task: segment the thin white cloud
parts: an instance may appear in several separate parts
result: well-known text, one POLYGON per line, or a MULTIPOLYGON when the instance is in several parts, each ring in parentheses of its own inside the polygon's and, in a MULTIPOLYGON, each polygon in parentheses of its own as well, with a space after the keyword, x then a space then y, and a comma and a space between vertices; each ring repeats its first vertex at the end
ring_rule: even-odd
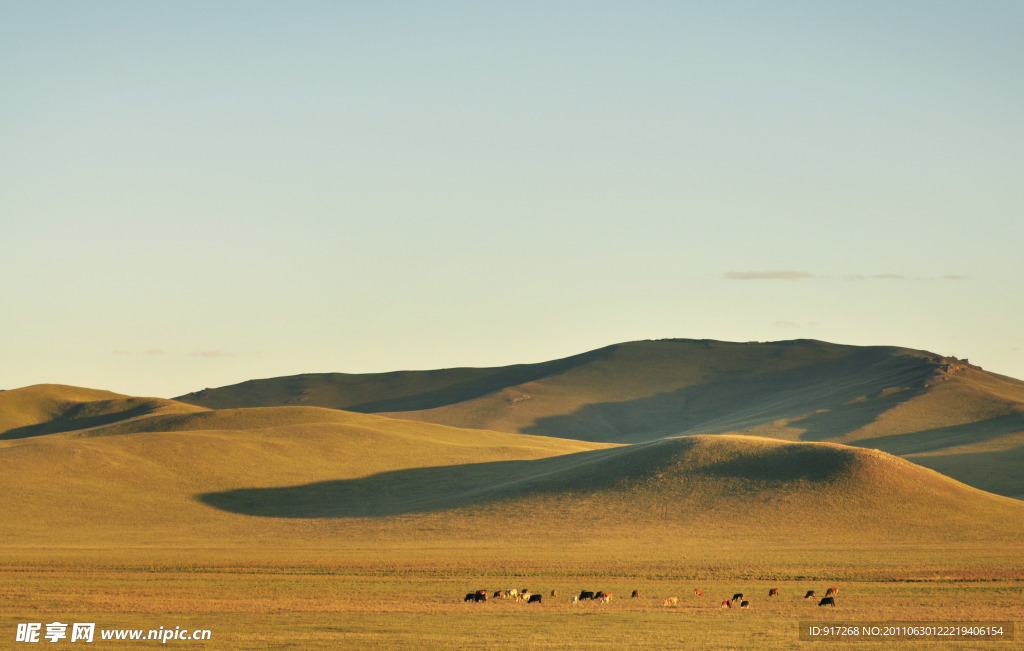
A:
POLYGON ((194 353, 194 357, 195 356, 206 358, 210 358, 229 357, 234 354, 219 350, 205 350, 194 353))
POLYGON ((881 279, 887 279, 902 280, 907 278, 903 275, 891 273, 886 273, 882 274, 876 274, 871 276, 872 278, 881 279))
POLYGON ((112 354, 115 355, 125 356, 132 355, 132 351, 126 350, 118 349, 112 351, 112 354))
POLYGON ((145 352, 146 355, 163 355, 164 351, 161 349, 150 348, 152 349, 147 349, 145 352))
POLYGON ((965 277, 961 275, 957 274, 947 274, 942 277, 947 280, 961 280, 965 279, 965 277))
POLYGON ((814 274, 805 271, 787 270, 749 271, 731 271, 724 274, 725 278, 737 280, 797 280, 811 278, 815 278, 814 274))
POLYGON ((789 329, 793 329, 801 327, 799 324, 791 321, 783 320, 779 320, 771 324, 775 327, 789 329))

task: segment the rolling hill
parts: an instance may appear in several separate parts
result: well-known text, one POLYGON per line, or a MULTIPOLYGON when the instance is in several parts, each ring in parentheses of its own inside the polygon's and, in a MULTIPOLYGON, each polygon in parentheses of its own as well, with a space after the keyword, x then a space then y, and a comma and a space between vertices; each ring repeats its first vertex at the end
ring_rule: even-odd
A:
POLYGON ((636 443, 674 436, 702 434, 743 434, 795 441, 828 441, 888 451, 986 490, 1017 497, 1024 496, 1024 473, 1019 472, 1024 456, 1024 382, 983 371, 965 361, 907 348, 846 346, 808 340, 761 343, 735 343, 704 340, 663 340, 625 343, 550 362, 485 369, 452 369, 357 375, 317 374, 259 380, 182 396, 177 400, 208 408, 307 405, 386 415, 462 428, 483 429, 607 443, 636 443))
POLYGON ((195 413, 206 409, 175 401, 156 398, 136 398, 110 392, 60 385, 38 385, 19 389, 0 392, 0 440, 24 438, 62 432, 82 430, 113 423, 121 423, 146 416, 195 413))
POLYGON ((824 522, 831 538, 897 540, 926 535, 932 540, 979 539, 1018 543, 1024 529, 1024 504, 975 489, 885 453, 829 443, 784 441, 748 436, 684 436, 627 445, 453 427, 314 407, 277 407, 210 410, 160 400, 148 415, 120 407, 145 401, 62 387, 31 387, 15 395, 23 413, 53 412, 53 421, 34 423, 36 434, 0 439, 0 488, 5 496, 0 531, 8 545, 143 546, 249 546, 255 544, 404 544, 434 540, 487 542, 510 526, 544 534, 549 545, 564 546, 595 530, 622 540, 669 540, 684 536, 783 536, 802 541, 819 534, 824 522), (102 412, 101 422, 66 415, 102 412), (49 407, 59 397, 61 408, 49 407))

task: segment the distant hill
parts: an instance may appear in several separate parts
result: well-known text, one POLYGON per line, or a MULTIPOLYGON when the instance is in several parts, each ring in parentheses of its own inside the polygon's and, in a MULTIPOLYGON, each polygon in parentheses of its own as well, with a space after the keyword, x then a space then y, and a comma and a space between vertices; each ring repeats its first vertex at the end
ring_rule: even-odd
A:
MULTIPOLYGON (((543 534, 547 545, 609 534, 621 540, 669 540, 684 536, 783 536, 797 540, 904 540, 927 536, 930 543, 981 539, 1019 545, 1024 526, 1024 504, 975 489, 885 453, 828 443, 783 441, 743 436, 690 436, 625 445, 454 427, 315 407, 278 407, 182 411, 169 401, 148 414, 112 410, 123 417, 106 423, 63 418, 69 409, 58 409, 51 433, 0 440, 0 490, 7 497, 0 508, 0 535, 8 544, 29 545, 169 545, 187 548, 213 545, 326 544, 341 537, 349 544, 403 544, 409 540, 498 539, 543 534), (77 431, 64 428, 71 421, 88 426, 77 431)), ((126 399, 60 388, 56 393, 98 407, 126 399)), ((52 400, 54 388, 27 391, 19 405, 52 400)))
POLYGON ((19 389, 0 392, 0 440, 24 438, 62 432, 76 431, 151 415, 164 414, 192 413, 206 410, 202 408, 170 400, 155 398, 136 398, 110 392, 60 385, 38 385, 19 389))
POLYGON ((466 368, 357 375, 319 374, 259 380, 182 396, 177 400, 206 408, 307 405, 389 415, 464 428, 484 429, 610 443, 634 443, 681 435, 739 433, 787 440, 839 442, 892 452, 986 490, 1010 496, 1024 496, 1024 382, 986 372, 961 360, 909 348, 847 346, 809 340, 757 343, 736 343, 705 340, 663 340, 625 343, 551 362, 484 369, 466 368))

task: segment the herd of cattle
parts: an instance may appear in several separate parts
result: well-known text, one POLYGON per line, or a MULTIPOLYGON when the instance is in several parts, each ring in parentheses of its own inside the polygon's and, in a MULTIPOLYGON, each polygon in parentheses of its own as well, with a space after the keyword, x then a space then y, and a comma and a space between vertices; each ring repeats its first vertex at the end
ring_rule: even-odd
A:
MULTIPOLYGON (((542 603, 542 594, 534 593, 527 589, 504 589, 490 593, 492 599, 505 599, 535 603, 542 603)), ((571 600, 572 604, 587 600, 607 603, 612 600, 613 594, 602 591, 592 591, 582 590, 579 595, 572 596, 571 600)), ((748 608, 750 604, 749 600, 745 600, 743 593, 735 593, 732 598, 721 601, 721 608, 732 608, 734 603, 739 602, 739 608, 748 608)), ((839 589, 830 587, 819 601, 818 606, 830 606, 835 607, 835 597, 839 589)), ((466 594, 464 601, 483 602, 488 600, 489 590, 478 590, 466 594)), ((663 607, 674 607, 678 605, 678 597, 667 597, 663 603, 663 607)), ((777 588, 771 588, 768 593, 769 598, 779 597, 780 593, 777 588)), ((816 598, 815 590, 808 590, 803 599, 811 599, 816 598)), ((694 593, 695 597, 704 597, 703 589, 695 588, 694 593)), ((631 598, 639 598, 639 590, 632 590, 631 598)), ((558 597, 558 590, 551 590, 550 597, 558 597)))

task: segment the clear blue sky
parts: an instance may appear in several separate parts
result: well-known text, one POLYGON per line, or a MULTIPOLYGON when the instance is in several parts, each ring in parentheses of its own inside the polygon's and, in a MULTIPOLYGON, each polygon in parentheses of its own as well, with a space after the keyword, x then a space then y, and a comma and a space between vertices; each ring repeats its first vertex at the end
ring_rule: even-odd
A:
POLYGON ((0 389, 52 382, 164 397, 250 379, 310 372, 363 372, 543 361, 627 340, 670 337, 758 340, 813 338, 841 343, 902 345, 970 359, 990 370, 1024 379, 1024 2, 39 2, 0 0, 0 389))

